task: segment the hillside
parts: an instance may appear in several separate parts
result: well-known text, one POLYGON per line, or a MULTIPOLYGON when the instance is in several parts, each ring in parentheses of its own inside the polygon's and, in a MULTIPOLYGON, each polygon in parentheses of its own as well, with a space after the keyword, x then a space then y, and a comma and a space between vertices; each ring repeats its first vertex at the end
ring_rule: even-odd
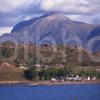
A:
POLYGON ((32 63, 33 65, 37 63, 38 65, 39 63, 44 66, 47 65, 52 66, 56 66, 60 64, 62 64, 72 66, 80 66, 78 65, 90 66, 88 65, 93 66, 91 65, 95 66, 99 64, 100 64, 99 62, 95 62, 90 58, 89 54, 91 54, 97 58, 99 58, 99 52, 98 54, 94 53, 93 54, 89 51, 78 46, 61 45, 50 45, 44 44, 46 45, 41 45, 31 44, 29 45, 25 44, 27 45, 20 44, 16 46, 16 44, 10 41, 6 41, 8 42, 5 42, 0 45, 1 51, 2 52, 0 52, 2 56, 0 56, 0 57, 3 61, 8 63, 15 64, 15 65, 18 64, 18 65, 21 64, 26 64, 28 67, 29 63, 32 63))
POLYGON ((4 62, 0 63, 0 81, 24 81, 25 80, 23 72, 23 70, 21 70, 15 66, 7 63, 2 63, 4 62))

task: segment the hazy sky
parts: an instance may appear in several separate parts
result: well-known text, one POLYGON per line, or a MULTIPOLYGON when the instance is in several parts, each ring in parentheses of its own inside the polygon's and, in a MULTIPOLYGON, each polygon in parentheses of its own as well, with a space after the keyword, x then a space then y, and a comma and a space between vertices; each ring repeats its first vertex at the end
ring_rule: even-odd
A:
POLYGON ((42 14, 49 12, 59 12, 64 13, 70 18, 74 20, 80 21, 83 22, 96 24, 100 24, 100 0, 0 0, 0 33, 10 32, 10 31, 15 24, 23 20, 25 20, 33 17, 34 16, 42 14))

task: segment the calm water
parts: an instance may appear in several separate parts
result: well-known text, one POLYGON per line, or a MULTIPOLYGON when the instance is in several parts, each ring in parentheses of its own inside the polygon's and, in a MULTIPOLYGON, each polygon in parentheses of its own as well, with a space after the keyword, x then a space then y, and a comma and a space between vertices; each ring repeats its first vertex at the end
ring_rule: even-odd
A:
POLYGON ((53 86, 35 86, 21 85, 5 86, 0 86, 0 100, 100 100, 100 84, 86 84, 88 85, 84 84, 86 85, 69 85, 53 86))

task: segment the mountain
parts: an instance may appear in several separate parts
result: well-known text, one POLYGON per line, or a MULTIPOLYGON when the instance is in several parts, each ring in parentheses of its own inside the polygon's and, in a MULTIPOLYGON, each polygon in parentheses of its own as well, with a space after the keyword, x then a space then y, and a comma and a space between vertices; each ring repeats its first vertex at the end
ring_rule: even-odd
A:
POLYGON ((63 14, 57 13, 53 13, 49 14, 46 14, 40 17, 29 19, 31 20, 23 21, 15 25, 10 34, 4 34, 4 35, 0 37, 0 42, 4 41, 11 40, 15 42, 29 44, 35 43, 36 44, 49 44, 56 45, 60 44, 64 45, 65 44, 72 45, 76 46, 77 45, 90 50, 90 48, 92 52, 93 51, 100 51, 100 41, 99 39, 92 44, 92 49, 91 49, 89 45, 89 49, 87 45, 88 44, 90 40, 91 42, 93 38, 94 40, 96 36, 100 37, 100 25, 96 25, 88 24, 80 22, 74 21, 70 19, 63 14))
POLYGON ((92 43, 93 46, 92 47, 94 51, 100 51, 100 27, 97 27, 93 30, 92 30, 88 36, 87 40, 89 41, 90 40, 94 41, 92 42, 93 44, 92 43))

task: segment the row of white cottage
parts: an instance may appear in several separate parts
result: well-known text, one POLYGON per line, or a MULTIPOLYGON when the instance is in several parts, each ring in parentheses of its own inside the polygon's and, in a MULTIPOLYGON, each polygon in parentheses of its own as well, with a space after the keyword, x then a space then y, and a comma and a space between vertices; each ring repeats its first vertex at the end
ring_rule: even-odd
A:
MULTIPOLYGON (((80 77, 78 75, 75 77, 66 77, 66 80, 71 81, 82 81, 83 79, 84 78, 80 77)), ((87 79, 84 80, 90 81, 91 80, 96 80, 96 77, 95 77, 92 79, 88 76, 87 79)), ((52 77, 51 80, 51 82, 56 82, 57 80, 57 79, 52 77)), ((63 82, 65 80, 62 79, 61 81, 63 82)))

